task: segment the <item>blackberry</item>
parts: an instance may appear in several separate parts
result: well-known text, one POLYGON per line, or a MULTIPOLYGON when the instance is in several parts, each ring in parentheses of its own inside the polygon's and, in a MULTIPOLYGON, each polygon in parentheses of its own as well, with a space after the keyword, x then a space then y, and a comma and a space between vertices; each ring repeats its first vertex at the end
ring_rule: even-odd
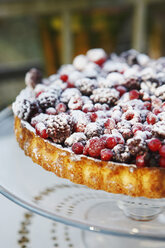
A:
POLYGON ((135 89, 140 89, 140 85, 141 79, 139 77, 133 76, 131 77, 126 79, 125 82, 124 82, 121 84, 130 90, 135 89))
POLYGON ((125 121, 121 121, 123 122, 118 122, 117 124, 117 128, 120 133, 121 133, 125 140, 126 140, 132 137, 133 135, 132 128, 130 123, 125 121))
POLYGON ((117 145, 112 149, 113 153, 113 157, 114 161, 121 162, 129 162, 130 158, 131 160, 131 155, 128 149, 128 147, 123 144, 119 144, 117 145))
POLYGON ((48 137, 52 139, 54 142, 59 143, 63 143, 67 137, 68 138, 71 134, 73 129, 73 125, 74 125, 72 117, 64 113, 61 113, 61 114, 53 116, 50 116, 45 122, 45 123, 47 130, 48 137))
POLYGON ((96 81, 92 79, 88 78, 83 78, 78 80, 77 80, 75 84, 75 86, 79 89, 82 94, 86 95, 90 95, 92 92, 96 87, 96 81))
POLYGON ((135 156, 136 155, 141 155, 147 150, 148 150, 147 144, 146 141, 138 136, 136 136, 132 138, 127 140, 127 144, 129 151, 131 154, 131 155, 135 156))
POLYGON ((58 101, 59 96, 59 92, 55 90, 50 91, 44 92, 39 95, 37 99, 40 107, 44 110, 46 110, 46 109, 51 107, 55 107, 55 105, 58 101))
POLYGON ((62 92, 60 99, 60 101, 66 104, 70 101, 71 98, 77 96, 81 96, 81 94, 79 90, 75 88, 68 88, 62 92))
POLYGON ((93 91, 93 92, 91 96, 90 97, 91 101, 92 99, 94 103, 105 103, 113 105, 118 99, 119 97, 119 92, 117 90, 108 88, 98 88, 94 90, 93 91))
POLYGON ((84 132, 87 137, 87 138, 91 138, 95 136, 99 137, 99 136, 103 134, 104 130, 100 124, 96 122, 91 122, 93 123, 90 123, 86 126, 85 131, 86 132, 84 132))
POLYGON ((124 58, 128 65, 133 66, 131 65, 138 64, 138 57, 139 53, 135 50, 133 49, 129 49, 131 50, 126 51, 121 54, 121 57, 124 58))
POLYGON ((41 109, 39 107, 37 102, 33 100, 31 101, 26 99, 23 99, 19 100, 20 101, 14 103, 13 106, 14 112, 16 113, 19 118, 29 122, 34 115, 41 112, 41 109))
POLYGON ((32 87, 34 89, 37 84, 41 83, 42 79, 42 75, 40 71, 38 69, 34 68, 31 69, 31 70, 26 73, 25 80, 26 85, 32 87))

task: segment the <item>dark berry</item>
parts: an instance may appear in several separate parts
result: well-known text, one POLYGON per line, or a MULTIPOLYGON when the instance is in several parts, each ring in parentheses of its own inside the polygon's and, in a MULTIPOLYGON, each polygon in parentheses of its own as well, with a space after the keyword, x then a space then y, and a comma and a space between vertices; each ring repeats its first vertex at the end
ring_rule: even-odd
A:
POLYGON ((116 89, 120 94, 120 98, 124 93, 128 92, 127 91, 126 87, 122 86, 117 86, 116 89))
POLYGON ((140 155, 136 157, 136 166, 142 168, 140 167, 145 167, 146 166, 145 155, 140 155))
POLYGON ((101 150, 105 148, 105 146, 104 142, 97 137, 93 137, 95 138, 91 138, 89 141, 89 144, 88 153, 91 157, 98 158, 100 157, 101 150))
POLYGON ((64 103, 59 103, 58 105, 57 103, 56 109, 57 113, 67 112, 66 111, 67 107, 66 106, 64 103))
POLYGON ((161 147, 161 141, 160 140, 156 138, 153 138, 148 142, 148 146, 150 150, 156 152, 154 151, 158 151, 161 147))
POLYGON ((116 137, 111 136, 113 137, 108 137, 106 140, 106 147, 111 149, 117 145, 117 141, 116 137))
POLYGON ((162 145, 160 149, 159 148, 159 152, 160 156, 165 158, 165 145, 162 145))
POLYGON ((72 151, 76 154, 82 154, 83 152, 84 147, 82 143, 81 142, 77 142, 73 144, 72 147, 72 151))
POLYGON ((157 119, 156 115, 155 115, 151 112, 150 111, 147 115, 146 119, 148 124, 151 124, 152 125, 156 123, 157 119))
POLYGON ((63 82, 67 82, 68 78, 68 75, 66 74, 62 74, 60 77, 60 78, 63 82))
POLYGON ((40 83, 41 83, 42 78, 42 74, 41 73, 38 69, 34 68, 31 69, 31 70, 26 73, 25 80, 26 85, 31 87, 34 88, 35 88, 36 85, 40 83))
POLYGON ((136 90, 132 90, 129 92, 129 96, 130 100, 137 99, 139 98, 139 92, 136 90))
POLYGON ((164 157, 160 157, 159 161, 159 165, 160 167, 165 168, 165 158, 164 157))
POLYGON ((106 149, 102 149, 101 152, 101 160, 106 161, 110 161, 111 160, 113 156, 113 152, 109 149, 105 148, 106 149))

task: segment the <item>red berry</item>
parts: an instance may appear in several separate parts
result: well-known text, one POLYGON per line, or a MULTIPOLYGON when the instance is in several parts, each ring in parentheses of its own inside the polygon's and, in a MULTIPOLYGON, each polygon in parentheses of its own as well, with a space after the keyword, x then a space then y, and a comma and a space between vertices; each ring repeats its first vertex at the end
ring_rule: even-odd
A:
POLYGON ((94 61, 97 65, 102 66, 102 65, 106 60, 106 58, 102 58, 98 59, 100 60, 94 61))
POLYGON ((88 155, 89 144, 87 143, 84 148, 83 153, 84 155, 88 155))
POLYGON ((93 137, 95 138, 91 138, 89 141, 89 144, 88 153, 91 157, 98 158, 100 157, 100 154, 101 150, 105 148, 105 145, 103 141, 97 137, 93 137))
POLYGON ((76 110, 81 110, 83 106, 83 101, 81 97, 77 96, 73 97, 72 97, 69 102, 68 105, 69 109, 76 110))
POLYGON ((115 128, 115 121, 111 118, 107 119, 107 120, 104 124, 104 125, 106 129, 110 129, 111 130, 115 128))
POLYGON ((136 157, 136 163, 137 167, 145 167, 146 163, 145 159, 145 155, 140 155, 136 157))
POLYGON ((91 113, 90 116, 91 121, 94 122, 97 120, 98 116, 95 112, 93 113, 91 113))
POLYGON ((66 74, 62 74, 60 77, 60 78, 63 82, 67 82, 68 78, 68 75, 66 74))
POLYGON ((139 98, 139 92, 136 90, 132 90, 129 92, 129 96, 130 100, 137 99, 139 98))
POLYGON ((42 123, 40 122, 35 125, 36 134, 45 139, 48 138, 48 134, 47 134, 45 125, 42 123))
POLYGON ((156 138, 153 138, 149 141, 148 146, 150 150, 156 152, 154 151, 158 151, 161 147, 161 141, 160 140, 156 138))
POLYGON ((110 161, 111 160, 113 156, 113 152, 109 149, 105 149, 107 148, 101 150, 101 160, 106 161, 110 161))
POLYGON ((133 119, 134 117, 134 113, 132 112, 127 111, 129 112, 125 114, 125 119, 128 121, 133 119))
POLYGON ((159 153, 161 157, 165 157, 165 145, 162 145, 160 149, 159 148, 159 153))
POLYGON ((125 142, 124 138, 121 136, 115 136, 116 140, 117 140, 117 144, 124 144, 125 142))
POLYGON ((56 109, 57 113, 66 112, 67 107, 66 106, 64 103, 59 103, 56 107, 56 109))
POLYGON ((153 111, 153 114, 157 115, 162 112, 162 109, 160 108, 155 108, 157 107, 153 108, 152 113, 153 111))
POLYGON ((152 107, 161 107, 162 103, 162 100, 158 98, 156 98, 152 100, 152 107))
POLYGON ((115 146, 117 145, 117 141, 116 137, 115 137, 111 136, 113 137, 108 137, 106 140, 106 147, 111 149, 115 146))
POLYGON ((92 104, 88 106, 86 106, 84 105, 82 109, 82 111, 86 113, 91 112, 95 111, 94 110, 94 106, 92 104))
POLYGON ((75 86, 73 83, 69 82, 67 82, 67 88, 74 88, 75 86))
POLYGON ((116 89, 120 94, 120 98, 125 92, 126 94, 127 90, 124 86, 117 86, 116 89))
POLYGON ((51 115, 56 115, 57 113, 56 109, 52 107, 51 107, 47 109, 46 110, 46 114, 51 115))
POLYGON ((164 157, 160 157, 159 161, 159 165, 160 167, 165 168, 165 158, 164 157))
POLYGON ((151 103, 149 101, 145 101, 147 102, 144 102, 144 106, 147 110, 151 110, 151 103))
POLYGON ((77 142, 73 144, 72 147, 72 151, 76 154, 82 154, 83 152, 84 147, 82 143, 81 142, 77 142))
POLYGON ((148 124, 152 124, 152 125, 156 123, 157 118, 156 115, 155 115, 151 112, 150 111, 147 115, 146 119, 148 124))
POLYGON ((40 91, 36 94, 36 98, 42 93, 45 91, 40 91))
POLYGON ((138 131, 144 130, 143 129, 143 125, 140 123, 136 123, 138 124, 134 124, 132 128, 132 130, 134 134, 138 131))

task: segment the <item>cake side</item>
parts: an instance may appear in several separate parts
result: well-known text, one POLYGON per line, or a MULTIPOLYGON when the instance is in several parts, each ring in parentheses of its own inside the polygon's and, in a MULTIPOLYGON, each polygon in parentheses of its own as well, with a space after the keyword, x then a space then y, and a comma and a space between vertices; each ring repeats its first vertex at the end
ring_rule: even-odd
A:
POLYGON ((138 168, 131 165, 126 166, 123 164, 116 163, 111 161, 109 162, 98 160, 94 160, 86 156, 80 156, 77 158, 74 153, 54 145, 40 137, 36 133, 22 125, 21 119, 15 116, 15 132, 16 138, 20 146, 24 151, 27 156, 31 157, 34 162, 40 165, 45 169, 54 173, 60 177, 68 179, 73 182, 78 184, 82 184, 97 190, 103 190, 111 193, 124 194, 135 197, 160 198, 165 197, 165 169, 158 167, 148 167, 138 168))

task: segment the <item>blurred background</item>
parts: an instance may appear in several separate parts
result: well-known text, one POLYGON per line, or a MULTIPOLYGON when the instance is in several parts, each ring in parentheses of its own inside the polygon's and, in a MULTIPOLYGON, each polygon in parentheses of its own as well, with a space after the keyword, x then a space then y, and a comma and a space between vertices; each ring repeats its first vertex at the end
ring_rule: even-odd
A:
POLYGON ((70 63, 75 55, 86 53, 87 49, 101 47, 105 49, 107 53, 114 52, 119 53, 130 48, 134 48, 142 52, 148 53, 153 59, 165 55, 165 0, 68 0, 0 0, 0 110, 12 102, 21 89, 25 87, 24 82, 24 74, 32 67, 36 67, 42 70, 45 76, 55 73, 61 64, 70 63))

